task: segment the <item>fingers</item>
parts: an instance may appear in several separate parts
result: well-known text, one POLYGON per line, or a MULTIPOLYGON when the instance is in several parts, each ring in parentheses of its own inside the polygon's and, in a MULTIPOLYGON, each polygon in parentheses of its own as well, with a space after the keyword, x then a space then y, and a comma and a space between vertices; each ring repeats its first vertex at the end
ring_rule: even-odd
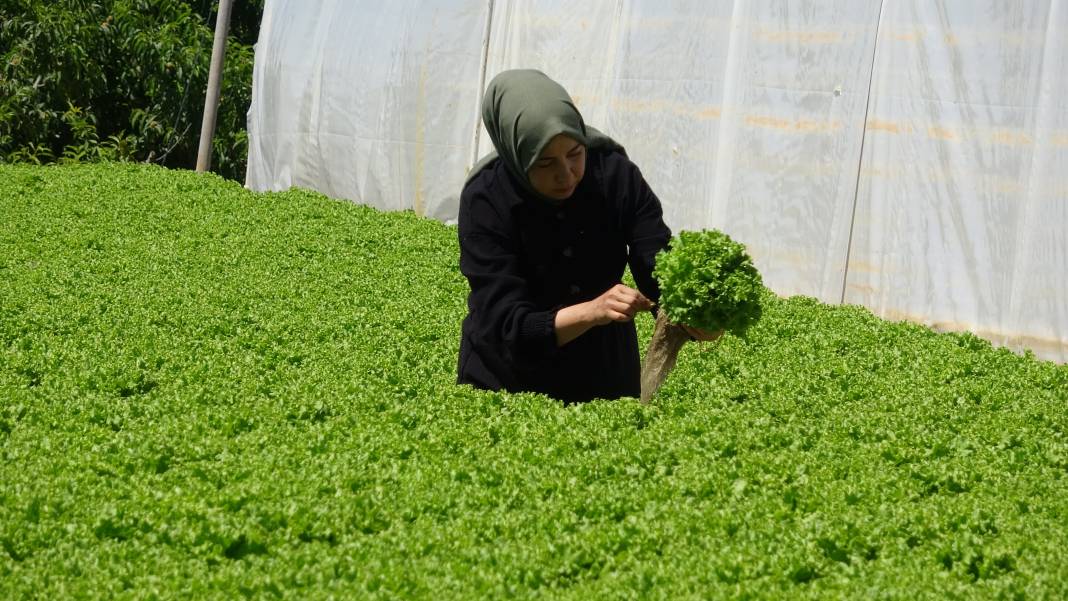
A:
POLYGON ((616 284, 610 291, 617 299, 630 304, 634 304, 642 309, 652 309, 653 303, 639 291, 622 284, 616 284))
POLYGON ((609 318, 614 321, 627 321, 632 320, 637 313, 639 311, 633 307, 619 304, 609 307, 609 318))
POLYGON ((636 290, 621 284, 617 284, 605 294, 605 305, 609 312, 609 318, 614 321, 627 321, 632 319, 637 312, 651 309, 654 305, 649 299, 636 290))
POLYGON ((612 322, 623 322, 632 320, 639 311, 648 310, 656 305, 652 302, 639 291, 622 284, 617 284, 603 293, 600 297, 591 302, 591 306, 594 310, 595 320, 599 325, 612 322))
POLYGON ((625 321, 630 319, 634 316, 634 311, 629 304, 616 299, 609 298, 604 304, 605 312, 609 320, 614 321, 625 321))

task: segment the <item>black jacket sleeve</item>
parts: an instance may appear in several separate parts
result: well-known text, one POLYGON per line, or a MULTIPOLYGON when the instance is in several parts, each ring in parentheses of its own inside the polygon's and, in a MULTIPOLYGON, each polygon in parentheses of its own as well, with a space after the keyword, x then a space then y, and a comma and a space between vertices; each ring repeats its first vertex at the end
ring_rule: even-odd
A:
POLYGON ((460 248, 460 269, 470 284, 468 303, 471 320, 468 334, 478 346, 502 347, 516 355, 544 356, 556 350, 554 321, 557 310, 538 310, 531 299, 527 283, 520 268, 518 231, 506 206, 495 202, 475 181, 463 190, 458 217, 458 232, 460 248))
POLYGON ((661 203, 644 179, 638 167, 622 156, 622 163, 617 166, 620 171, 614 178, 623 188, 620 196, 623 200, 622 214, 623 229, 628 248, 628 262, 631 272, 640 291, 649 299, 658 303, 660 294, 659 286, 652 273, 657 253, 668 246, 672 233, 664 222, 661 203))

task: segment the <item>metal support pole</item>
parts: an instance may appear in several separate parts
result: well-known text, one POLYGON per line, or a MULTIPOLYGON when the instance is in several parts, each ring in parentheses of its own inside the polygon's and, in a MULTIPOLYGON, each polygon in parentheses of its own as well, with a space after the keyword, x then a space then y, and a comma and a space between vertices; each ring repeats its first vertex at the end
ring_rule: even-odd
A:
POLYGON ((840 304, 845 305, 848 282, 849 265, 852 254, 855 223, 859 194, 860 182, 862 175, 864 150, 869 114, 873 91, 875 63, 877 59, 877 46, 884 16, 885 0, 880 0, 879 9, 874 36, 871 64, 864 116, 864 120, 862 124, 860 146, 858 161, 858 173, 856 179, 846 250, 841 289, 840 304))
POLYGON ((210 169, 212 142, 216 123, 221 87, 227 36, 231 10, 232 0, 220 0, 218 9, 209 75, 204 107, 197 162, 196 171, 202 173, 210 169))

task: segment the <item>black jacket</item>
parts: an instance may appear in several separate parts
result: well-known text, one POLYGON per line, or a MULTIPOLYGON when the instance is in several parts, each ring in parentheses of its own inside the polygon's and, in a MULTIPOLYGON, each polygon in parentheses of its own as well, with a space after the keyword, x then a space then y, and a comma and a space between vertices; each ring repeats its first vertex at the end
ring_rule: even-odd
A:
POLYGON ((460 269, 469 281, 468 314, 463 323, 457 381, 492 390, 541 392, 567 402, 640 395, 640 356, 633 322, 597 326, 562 347, 556 347, 554 325, 556 312, 563 307, 591 300, 621 281, 627 262, 640 291, 656 303, 660 293, 652 273, 655 255, 668 244, 671 234, 663 221, 661 205, 633 163, 622 152, 590 150, 585 175, 571 198, 559 204, 537 198, 518 186, 499 159, 470 180, 462 192, 459 213, 460 269))

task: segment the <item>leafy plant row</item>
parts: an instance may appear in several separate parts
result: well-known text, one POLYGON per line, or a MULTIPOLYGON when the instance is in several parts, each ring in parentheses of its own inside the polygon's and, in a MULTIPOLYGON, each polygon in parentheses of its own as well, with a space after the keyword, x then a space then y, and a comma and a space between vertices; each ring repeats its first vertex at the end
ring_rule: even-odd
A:
MULTIPOLYGON (((918 326, 883 322, 865 310, 764 294, 762 315, 742 339, 731 333, 708 345, 688 344, 652 406, 628 399, 567 407, 539 395, 484 392, 454 384, 459 332, 467 288, 458 271, 455 229, 405 213, 383 213, 301 191, 255 195, 224 179, 139 165, 77 165, 57 167, 0 166, 0 598, 404 598, 1059 599, 1068 596, 1063 550, 1068 544, 1068 368, 999 350, 969 334, 938 335, 918 326)), ((652 320, 640 317, 641 336, 647 340, 652 320)))

